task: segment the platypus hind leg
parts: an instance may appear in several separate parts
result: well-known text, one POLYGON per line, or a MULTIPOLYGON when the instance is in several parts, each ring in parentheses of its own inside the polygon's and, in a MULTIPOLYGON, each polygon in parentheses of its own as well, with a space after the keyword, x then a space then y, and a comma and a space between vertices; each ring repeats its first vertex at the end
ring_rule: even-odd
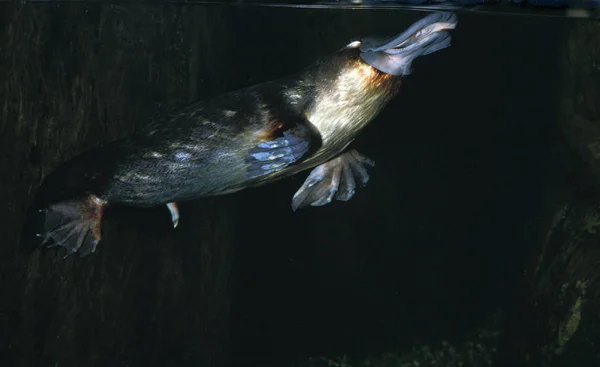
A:
POLYGON ((45 233, 37 235, 44 238, 42 244, 46 244, 51 238, 54 243, 52 246, 60 246, 66 248, 69 252, 65 257, 78 251, 84 256, 94 252, 97 245, 101 237, 101 221, 103 212, 106 202, 95 195, 90 195, 84 198, 61 202, 51 205, 47 209, 41 210, 45 214, 43 226, 45 233))
POLYGON ((356 187, 356 179, 364 186, 368 181, 369 177, 366 166, 374 167, 374 162, 358 153, 356 150, 351 150, 344 153, 332 160, 318 166, 313 169, 302 186, 295 194, 292 201, 292 207, 294 211, 299 208, 305 207, 309 205, 314 206, 321 206, 330 203, 334 198, 341 201, 346 201, 353 197, 356 187))

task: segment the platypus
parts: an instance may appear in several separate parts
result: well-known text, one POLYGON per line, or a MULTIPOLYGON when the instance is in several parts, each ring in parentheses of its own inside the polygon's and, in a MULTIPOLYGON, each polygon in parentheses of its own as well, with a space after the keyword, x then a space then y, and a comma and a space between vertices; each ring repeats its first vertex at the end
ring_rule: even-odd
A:
POLYGON ((166 204, 171 213, 174 227, 180 219, 176 203, 211 196, 229 194, 247 188, 264 185, 308 169, 313 169, 292 200, 292 209, 324 205, 335 199, 345 201, 354 195, 357 183, 366 184, 369 178, 366 167, 373 166, 373 162, 349 147, 353 140, 397 93, 404 76, 410 74, 413 59, 449 47, 452 38, 447 31, 456 27, 457 19, 454 13, 439 12, 429 14, 396 37, 382 39, 371 37, 356 41, 315 62, 297 74, 252 86, 194 103, 163 119, 149 123, 144 129, 132 135, 76 156, 46 178, 51 184, 55 199, 38 207, 43 216, 43 231, 39 234, 44 244, 51 240, 71 253, 78 252, 84 256, 94 251, 101 238, 101 221, 105 207, 115 204, 149 207, 166 204))

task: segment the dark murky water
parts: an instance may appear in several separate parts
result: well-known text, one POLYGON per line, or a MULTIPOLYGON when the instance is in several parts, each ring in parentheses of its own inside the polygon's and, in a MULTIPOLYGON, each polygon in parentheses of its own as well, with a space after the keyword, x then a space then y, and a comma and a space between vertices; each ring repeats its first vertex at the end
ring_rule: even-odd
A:
MULTIPOLYGON (((355 148, 376 162, 369 182, 351 201, 291 212, 290 201, 306 174, 229 196, 181 204, 181 226, 173 231, 165 209, 115 209, 106 215, 100 247, 91 257, 63 259, 61 251, 28 246, 24 216, 44 175, 75 154, 130 134, 153 118, 176 110, 192 101, 290 74, 361 36, 398 34, 424 13, 393 10, 308 9, 139 4, 28 3, 0 5, 0 68, 6 77, 0 90, 0 199, 5 205, 0 228, 2 366, 285 366, 326 355, 330 359, 349 355, 346 366, 386 365, 454 366, 517 365, 529 356, 537 365, 566 366, 575 354, 579 366, 595 366, 599 319, 579 314, 579 334, 574 334, 571 306, 579 296, 569 292, 561 312, 535 302, 559 296, 560 285, 546 287, 542 297, 527 288, 531 284, 558 284, 557 276, 540 281, 536 272, 547 245, 546 237, 562 207, 595 202, 593 159, 585 156, 600 116, 593 97, 599 97, 597 85, 600 44, 576 41, 600 28, 590 20, 552 17, 512 17, 460 12, 451 48, 417 60, 399 95, 353 144, 355 148)), ((590 271, 564 281, 587 286, 586 311, 598 304, 598 284, 590 271)), ((597 252, 587 251, 579 268, 598 260, 597 252)), ((573 254, 557 245, 558 258, 573 254)))

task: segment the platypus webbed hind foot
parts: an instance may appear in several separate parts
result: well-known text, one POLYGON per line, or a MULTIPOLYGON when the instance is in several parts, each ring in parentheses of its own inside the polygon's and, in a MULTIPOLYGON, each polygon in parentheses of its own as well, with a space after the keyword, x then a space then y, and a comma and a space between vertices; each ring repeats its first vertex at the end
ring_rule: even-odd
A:
POLYGON ((350 150, 330 161, 315 167, 311 172, 300 189, 295 194, 292 201, 292 209, 294 210, 308 206, 322 206, 328 204, 334 199, 342 201, 347 201, 353 197, 356 189, 356 179, 363 185, 367 184, 369 177, 366 166, 374 167, 374 162, 363 156, 355 150, 350 150))
POLYGON ((66 256, 79 251, 82 257, 94 252, 101 237, 101 221, 103 212, 106 202, 94 195, 90 195, 84 198, 56 203, 41 211, 45 214, 43 223, 44 233, 37 235, 43 238, 42 246, 52 239, 54 243, 49 246, 60 246, 65 248, 69 252, 66 256))

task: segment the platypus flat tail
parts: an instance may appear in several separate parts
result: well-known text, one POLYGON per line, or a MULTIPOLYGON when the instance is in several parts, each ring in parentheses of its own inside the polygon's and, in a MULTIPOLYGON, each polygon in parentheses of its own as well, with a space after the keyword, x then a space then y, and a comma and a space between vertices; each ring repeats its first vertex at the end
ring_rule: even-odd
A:
POLYGON ((83 198, 59 202, 48 207, 48 208, 40 210, 44 215, 43 222, 43 233, 37 235, 43 238, 42 245, 46 244, 51 240, 54 242, 50 246, 60 246, 65 248, 69 252, 66 256, 79 251, 82 257, 94 252, 101 237, 101 221, 106 202, 94 195, 90 195, 83 198))

